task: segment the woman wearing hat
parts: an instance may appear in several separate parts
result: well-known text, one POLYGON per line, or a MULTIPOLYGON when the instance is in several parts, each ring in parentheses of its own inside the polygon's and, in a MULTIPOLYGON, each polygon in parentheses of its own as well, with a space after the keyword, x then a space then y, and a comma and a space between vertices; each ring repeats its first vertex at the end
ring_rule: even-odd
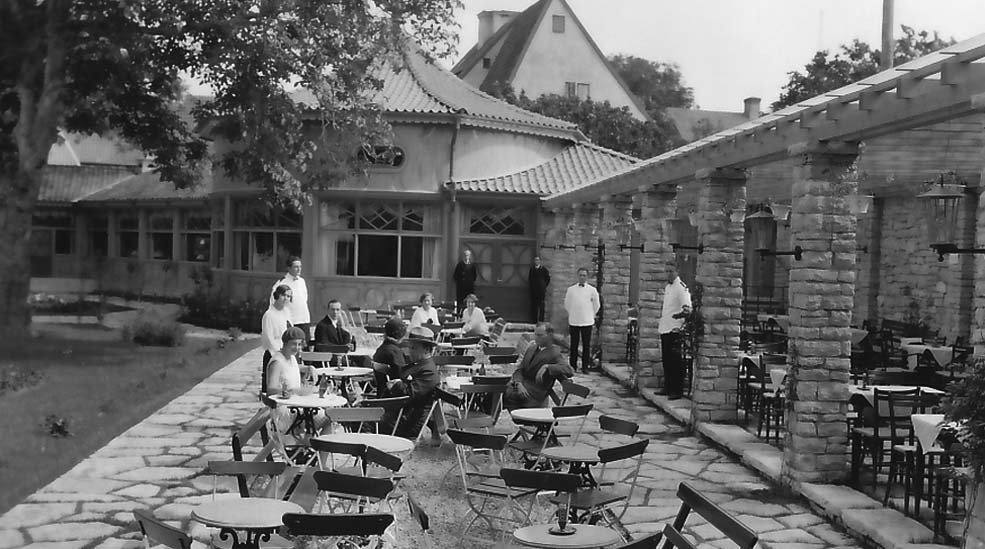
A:
MULTIPOLYGON (((418 436, 436 398, 436 390, 440 382, 439 372, 432 358, 433 351, 436 346, 434 333, 426 327, 419 326, 410 329, 407 336, 400 344, 407 352, 407 361, 400 372, 399 377, 388 382, 385 397, 405 396, 411 397, 403 409, 400 422, 396 431, 397 436, 413 439, 418 436)), ((440 445, 443 426, 439 415, 430 421, 432 445, 440 445)), ((383 417, 379 429, 384 432, 392 428, 394 418, 383 417)))
POLYGON ((375 383, 378 396, 383 396, 389 380, 399 379, 406 361, 403 349, 400 344, 407 331, 404 321, 397 317, 392 317, 384 324, 384 340, 372 357, 375 383))

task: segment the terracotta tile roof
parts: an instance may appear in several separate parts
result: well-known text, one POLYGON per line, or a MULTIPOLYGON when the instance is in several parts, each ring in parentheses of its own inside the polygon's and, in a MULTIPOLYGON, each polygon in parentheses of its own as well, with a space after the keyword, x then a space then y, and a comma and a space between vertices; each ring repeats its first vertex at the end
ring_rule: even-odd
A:
MULTIPOLYGON (((576 124, 527 111, 482 92, 459 79, 450 72, 426 60, 416 45, 411 45, 405 53, 403 67, 398 68, 390 66, 380 69, 380 77, 383 81, 383 88, 372 95, 372 100, 380 104, 386 112, 398 114, 429 114, 460 115, 464 125, 491 126, 499 127, 503 124, 520 131, 546 131, 552 134, 560 134, 571 140, 585 140, 576 124)), ((317 100, 309 90, 299 90, 291 94, 294 100, 311 107, 317 107, 317 100)))
POLYGON ((111 186, 119 181, 134 176, 134 171, 133 167, 92 165, 76 166, 54 166, 50 165, 43 168, 41 187, 39 191, 39 201, 45 203, 72 203, 86 196, 111 186))
POLYGON ((567 148, 546 162, 534 167, 517 173, 489 178, 456 181, 456 188, 461 191, 524 193, 546 195, 560 192, 580 186, 629 168, 638 163, 639 159, 586 142, 578 142, 567 148))
POLYGON ((139 166, 145 155, 139 150, 128 145, 121 140, 110 136, 84 135, 76 133, 60 132, 60 139, 52 147, 49 152, 47 163, 51 165, 84 165, 89 164, 98 165, 139 166))
POLYGON ((195 199, 204 199, 208 197, 212 187, 211 171, 206 171, 201 184, 195 188, 185 189, 175 189, 172 183, 160 180, 159 174, 152 172, 143 172, 118 181, 114 184, 92 193, 82 198, 80 202, 125 201, 133 200, 145 201, 195 199))

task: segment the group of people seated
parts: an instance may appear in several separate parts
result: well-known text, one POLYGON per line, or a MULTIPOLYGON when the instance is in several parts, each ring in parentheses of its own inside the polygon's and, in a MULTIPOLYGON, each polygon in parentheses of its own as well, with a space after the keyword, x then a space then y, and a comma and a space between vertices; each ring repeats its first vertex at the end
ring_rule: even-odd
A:
MULTIPOLYGON (((417 438, 437 397, 436 390, 440 384, 440 374, 432 357, 438 345, 436 330, 440 325, 432 294, 425 293, 409 323, 398 317, 389 318, 383 326, 384 339, 371 358, 374 386, 367 391, 379 398, 407 396, 408 400, 398 418, 397 412, 388 412, 379 424, 380 431, 408 438, 417 438)), ((508 409, 546 406, 549 391, 556 381, 572 377, 575 371, 563 360, 554 340, 554 329, 549 323, 541 322, 535 327, 533 343, 526 349, 508 383, 504 395, 504 406, 508 409)), ((314 367, 299 362, 298 355, 309 341, 303 329, 289 326, 283 333, 281 350, 272 354, 266 368, 265 383, 267 393, 274 395, 298 391, 302 385, 302 373, 313 377, 314 367)), ((313 343, 315 351, 338 345, 351 345, 355 339, 343 325, 342 305, 337 299, 328 303, 328 314, 316 325, 313 343)), ((485 317, 474 295, 468 295, 462 315, 463 335, 488 335, 485 317)), ((445 428, 441 414, 435 414, 429 422, 432 444, 439 445, 445 428)))

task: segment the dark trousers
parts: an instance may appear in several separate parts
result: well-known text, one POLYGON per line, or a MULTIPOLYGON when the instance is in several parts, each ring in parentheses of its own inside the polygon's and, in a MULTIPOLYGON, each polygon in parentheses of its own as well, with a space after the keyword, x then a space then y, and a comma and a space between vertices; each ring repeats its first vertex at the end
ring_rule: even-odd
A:
POLYGON ((539 295, 531 294, 531 319, 535 322, 541 322, 545 320, 545 295, 539 295))
POLYGON ((261 377, 261 393, 267 394, 267 368, 268 364, 272 357, 271 353, 265 349, 262 360, 261 377))
POLYGON ((586 326, 569 326, 570 343, 569 356, 569 363, 573 370, 577 370, 577 362, 579 342, 581 342, 582 368, 586 370, 592 366, 591 361, 591 336, 594 326, 590 325, 586 326))
POLYGON ((684 368, 682 352, 682 348, 683 340, 681 331, 661 334, 661 341, 662 359, 665 378, 665 391, 669 394, 681 395, 683 393, 684 373, 684 368))

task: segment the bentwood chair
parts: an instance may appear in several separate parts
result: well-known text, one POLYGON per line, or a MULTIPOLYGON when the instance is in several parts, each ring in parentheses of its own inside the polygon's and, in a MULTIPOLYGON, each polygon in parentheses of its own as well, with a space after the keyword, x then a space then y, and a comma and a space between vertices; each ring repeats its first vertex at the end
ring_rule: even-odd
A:
POLYGON ((192 542, 191 537, 182 531, 165 523, 157 518, 148 510, 138 509, 133 512, 134 517, 137 522, 145 542, 149 546, 153 546, 157 545, 169 547, 173 549, 190 549, 192 542))
POLYGON ((378 543, 388 528, 394 521, 394 514, 371 513, 321 514, 300 514, 290 513, 283 516, 283 521, 288 533, 294 536, 312 536, 322 538, 330 538, 324 545, 330 547, 363 547, 367 537, 375 538, 378 543), (347 545, 342 545, 340 538, 357 537, 347 545))

